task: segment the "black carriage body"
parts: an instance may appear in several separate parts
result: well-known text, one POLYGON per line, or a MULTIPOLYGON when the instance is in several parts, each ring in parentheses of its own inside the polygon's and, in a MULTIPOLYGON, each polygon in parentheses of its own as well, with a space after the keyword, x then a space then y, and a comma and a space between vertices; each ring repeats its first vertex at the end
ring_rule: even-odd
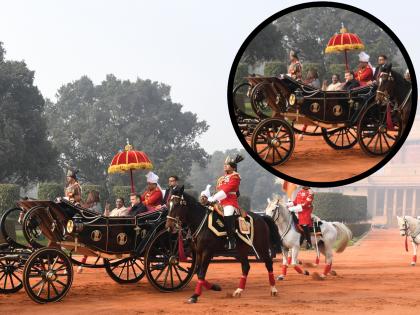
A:
POLYGON ((279 79, 282 85, 286 87, 291 92, 286 96, 289 101, 291 93, 296 96, 296 103, 292 106, 288 106, 288 112, 298 113, 312 120, 328 124, 344 124, 348 126, 352 126, 356 124, 360 114, 364 108, 371 103, 375 96, 377 87, 376 85, 371 85, 347 91, 325 91, 308 86, 294 80, 287 76, 279 79))
POLYGON ((79 224, 82 230, 79 232, 66 233, 73 242, 77 237, 77 242, 81 243, 92 250, 108 254, 122 254, 135 253, 139 255, 143 252, 148 242, 163 225, 166 219, 166 211, 157 211, 149 214, 139 215, 135 217, 108 217, 100 216, 95 219, 83 218, 79 224))

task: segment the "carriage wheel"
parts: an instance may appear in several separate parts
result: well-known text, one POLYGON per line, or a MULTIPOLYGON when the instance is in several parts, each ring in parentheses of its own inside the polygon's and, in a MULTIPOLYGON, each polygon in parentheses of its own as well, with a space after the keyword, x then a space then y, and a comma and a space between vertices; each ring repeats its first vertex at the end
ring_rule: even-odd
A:
POLYGON ((27 248, 27 246, 18 242, 18 234, 22 229, 22 224, 18 222, 22 209, 18 208, 12 208, 5 211, 0 220, 0 235, 2 235, 5 241, 11 246, 15 248, 27 248), (13 222, 11 226, 10 222, 13 222), (21 227, 18 230, 17 227, 21 227), (13 225, 13 230, 11 229, 13 225))
POLYGON ((400 113, 395 110, 387 110, 388 106, 384 106, 374 103, 367 107, 361 115, 358 124, 358 142, 364 152, 370 155, 377 156, 385 155, 390 151, 400 138, 402 122, 400 113))
POLYGON ((190 282, 194 274, 196 265, 196 259, 195 252, 191 250, 189 245, 184 241, 184 247, 187 258, 187 262, 180 262, 178 254, 178 234, 174 234, 170 233, 166 230, 162 230, 155 236, 146 249, 145 258, 145 262, 146 274, 149 281, 156 289, 162 292, 170 292, 182 289, 190 282))
POLYGON ((340 150, 349 149, 353 147, 357 142, 357 131, 355 127, 344 127, 336 129, 332 130, 328 130, 322 127, 322 134, 325 141, 329 146, 336 150, 340 150))
POLYGON ((246 105, 248 102, 251 106, 251 100, 250 102, 249 95, 251 86, 252 85, 246 82, 235 87, 232 93, 233 97, 233 102, 235 113, 237 117, 241 115, 242 114, 249 115, 245 112, 247 111, 246 105))
POLYGON ((128 258, 119 260, 115 262, 111 262, 105 259, 105 268, 107 273, 112 279, 118 283, 123 284, 136 283, 142 279, 145 275, 144 266, 144 259, 141 257, 128 258))
POLYGON ((268 103, 267 96, 265 89, 271 84, 266 82, 262 82, 260 83, 259 83, 252 89, 250 97, 251 99, 251 106, 256 115, 261 119, 270 117, 272 112, 272 111, 268 103))
POLYGON ((73 271, 71 261, 63 251, 52 248, 43 248, 34 252, 29 258, 24 267, 23 276, 23 281, 25 289, 29 297, 34 301, 38 303, 45 303, 58 301, 65 297, 71 287, 73 279, 73 271))
POLYGON ((22 278, 22 270, 23 268, 18 258, 14 259, 4 257, 0 257, 0 294, 9 294, 17 292, 22 289, 23 285, 22 278))
POLYGON ((25 238, 34 249, 38 249, 46 246, 40 242, 45 242, 45 237, 42 233, 40 226, 41 221, 37 215, 37 211, 45 208, 42 207, 34 207, 29 210, 24 216, 22 225, 23 227, 23 234, 25 238))
POLYGON ((292 127, 284 120, 277 118, 271 118, 262 121, 255 129, 252 136, 251 145, 254 152, 265 162, 271 166, 279 165, 285 163, 290 157, 294 149, 295 143, 294 133, 292 127))

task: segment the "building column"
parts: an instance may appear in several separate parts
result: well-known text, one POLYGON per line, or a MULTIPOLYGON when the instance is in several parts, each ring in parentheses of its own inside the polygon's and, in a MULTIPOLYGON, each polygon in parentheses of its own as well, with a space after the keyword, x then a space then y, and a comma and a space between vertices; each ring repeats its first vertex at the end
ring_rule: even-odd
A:
POLYGON ((375 217, 377 212, 377 189, 373 189, 373 202, 372 217, 375 217))
POLYGON ((396 214, 397 204, 397 189, 394 189, 393 196, 393 205, 392 216, 395 217, 397 213, 396 214))
POLYGON ((414 187, 412 194, 412 212, 411 214, 414 218, 416 215, 416 190, 414 187))
POLYGON ((387 217, 387 204, 388 190, 389 189, 385 188, 384 197, 384 203, 383 216, 387 217))
POLYGON ((403 191, 403 195, 402 210, 402 215, 404 216, 406 213, 406 205, 407 199, 406 201, 407 197, 407 189, 404 189, 403 191))

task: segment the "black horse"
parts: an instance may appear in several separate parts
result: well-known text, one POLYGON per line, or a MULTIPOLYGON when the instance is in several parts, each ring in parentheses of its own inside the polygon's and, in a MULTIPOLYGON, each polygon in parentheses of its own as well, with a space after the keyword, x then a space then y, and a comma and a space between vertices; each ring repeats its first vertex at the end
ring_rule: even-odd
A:
MULTIPOLYGON (((224 250, 225 238, 216 236, 208 227, 207 220, 209 209, 184 192, 184 188, 182 187, 172 192, 166 224, 166 228, 175 233, 183 226, 189 227, 192 237, 192 246, 196 253, 198 282, 193 295, 188 300, 189 303, 196 303, 202 292, 202 287, 216 291, 222 291, 219 285, 209 283, 205 278, 209 264, 216 253, 224 250)), ((272 296, 277 295, 277 290, 275 286, 275 281, 273 273, 273 262, 269 251, 274 248, 278 249, 281 247, 279 234, 276 226, 270 217, 249 213, 254 222, 254 235, 253 244, 258 255, 264 262, 268 272, 269 282, 272 296)), ((239 297, 245 288, 246 281, 250 268, 248 257, 251 247, 240 240, 237 245, 235 258, 241 263, 242 269, 242 274, 238 287, 233 294, 234 297, 239 297)))
POLYGON ((402 123, 403 130, 407 124, 410 115, 412 104, 411 91, 412 87, 411 82, 405 80, 403 76, 399 73, 392 70, 392 64, 390 63, 385 65, 384 65, 379 76, 378 83, 376 98, 376 102, 383 102, 387 100, 393 102, 398 106, 401 113, 402 123))

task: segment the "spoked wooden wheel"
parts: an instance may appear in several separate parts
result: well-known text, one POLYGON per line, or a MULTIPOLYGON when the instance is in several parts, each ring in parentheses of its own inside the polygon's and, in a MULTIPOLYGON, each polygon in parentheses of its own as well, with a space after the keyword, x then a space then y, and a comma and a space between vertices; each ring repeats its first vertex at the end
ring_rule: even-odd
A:
POLYGON ((43 207, 34 207, 29 210, 25 213, 22 224, 23 228, 23 234, 25 238, 28 242, 33 248, 37 249, 41 248, 45 246, 47 242, 45 236, 43 235, 40 227, 41 221, 38 216, 36 212, 43 210, 43 207))
POLYGON ((145 258, 145 264, 146 274, 149 281, 157 290, 164 292, 170 292, 182 289, 184 287, 190 282, 194 274, 196 265, 196 259, 195 252, 191 250, 186 241, 184 247, 187 258, 185 262, 181 262, 178 255, 178 234, 174 234, 170 233, 166 230, 162 230, 156 235, 150 243, 146 251, 145 258))
POLYGON ((28 244, 24 244, 23 242, 18 240, 19 236, 22 232, 22 223, 19 219, 23 209, 17 208, 12 208, 5 211, 0 220, 0 233, 8 244, 9 245, 15 248, 26 248, 28 244))
POLYGON ((368 106, 362 114, 358 124, 358 140, 359 144, 365 153, 375 156, 379 156, 386 155, 398 141, 400 137, 402 128, 401 129, 402 123, 401 116, 399 112, 381 104, 374 103, 368 106))
POLYGON ((244 113, 247 113, 247 106, 251 106, 251 102, 249 96, 250 92, 251 84, 250 84, 246 82, 242 83, 235 87, 232 93, 233 97, 233 102, 236 116, 239 116, 244 113))
POLYGON ((252 89, 250 97, 251 99, 251 106, 256 115, 261 119, 270 117, 272 113, 272 111, 268 103, 268 95, 266 89, 270 88, 270 83, 264 82, 260 82, 262 83, 259 83, 252 89))
POLYGON ((271 118, 262 121, 255 129, 252 136, 251 145, 254 152, 265 162, 271 166, 279 165, 285 163, 290 157, 294 149, 295 143, 294 133, 292 127, 284 120, 277 118, 271 118))
POLYGON ((357 131, 355 127, 345 127, 329 130, 322 128, 322 135, 326 143, 331 147, 336 150, 340 150, 349 149, 353 147, 357 142, 357 131))
POLYGON ((105 268, 108 275, 115 281, 121 284, 136 283, 142 279, 145 275, 144 266, 144 262, 143 257, 134 257, 132 258, 128 258, 110 262, 111 261, 105 260, 105 268))
POLYGON ((23 281, 25 289, 29 297, 34 301, 38 303, 42 303, 55 302, 61 300, 68 292, 72 284, 73 278, 73 271, 71 262, 64 252, 60 250, 52 248, 43 248, 34 252, 29 258, 25 265, 23 273, 23 281))
POLYGON ((9 294, 17 292, 22 289, 23 285, 22 278, 22 273, 23 267, 18 258, 6 257, 0 257, 0 294, 9 294))

